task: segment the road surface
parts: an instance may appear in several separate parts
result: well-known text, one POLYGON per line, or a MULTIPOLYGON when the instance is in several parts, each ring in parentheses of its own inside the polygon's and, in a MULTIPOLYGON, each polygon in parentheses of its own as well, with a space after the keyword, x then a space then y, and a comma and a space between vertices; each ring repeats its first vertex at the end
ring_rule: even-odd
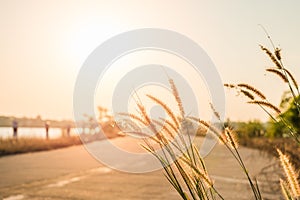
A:
MULTIPOLYGON (((120 172, 112 169, 102 164, 90 155, 83 146, 75 146, 67 148, 43 152, 31 153, 9 156, 0 158, 0 199, 9 200, 37 200, 41 199, 50 200, 68 200, 95 199, 134 200, 142 199, 165 200, 170 199, 175 200, 180 199, 175 191, 166 180, 161 170, 153 172, 136 174, 120 172)), ((236 162, 222 145, 217 145, 214 149, 205 159, 210 174, 215 183, 216 187, 226 199, 253 199, 247 180, 236 162)), ((278 187, 277 182, 280 175, 280 169, 277 160, 256 150, 240 147, 240 151, 248 168, 251 175, 257 177, 263 194, 265 199, 280 199, 280 190, 278 187)), ((139 145, 130 145, 135 141, 127 137, 117 138, 112 140, 119 148, 123 148, 129 152, 140 152, 139 145)), ((197 138, 197 143, 201 143, 202 139, 197 138)), ((110 152, 103 151, 102 153, 109 154, 110 152)))

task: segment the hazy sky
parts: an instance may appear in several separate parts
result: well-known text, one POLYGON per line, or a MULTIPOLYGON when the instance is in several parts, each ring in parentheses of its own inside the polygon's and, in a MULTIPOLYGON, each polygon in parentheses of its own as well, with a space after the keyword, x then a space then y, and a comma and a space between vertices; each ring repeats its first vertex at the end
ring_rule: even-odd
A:
MULTIPOLYGON (((246 1, 234 0, 228 1, 223 0, 215 1, 176 1, 172 0, 156 1, 110 1, 78 1, 0 0, 0 91, 0 115, 12 115, 33 117, 39 115, 45 118, 70 119, 73 115, 73 89, 77 74, 84 61, 91 51, 107 39, 122 32, 140 28, 160 28, 172 30, 187 36, 203 47, 215 64, 223 81, 232 83, 245 82, 255 85, 263 91, 273 103, 278 104, 283 91, 287 88, 274 76, 265 74, 264 69, 273 65, 259 48, 258 44, 263 44, 270 47, 269 42, 258 24, 263 24, 271 35, 275 43, 280 45, 286 66, 294 73, 296 78, 300 80, 300 62, 299 58, 300 46, 300 1, 290 1, 258 0, 246 1)), ((227 95, 227 116, 234 120, 238 119, 242 120, 258 118, 268 119, 256 106, 244 104, 248 99, 236 97, 234 92, 225 91, 227 95)))

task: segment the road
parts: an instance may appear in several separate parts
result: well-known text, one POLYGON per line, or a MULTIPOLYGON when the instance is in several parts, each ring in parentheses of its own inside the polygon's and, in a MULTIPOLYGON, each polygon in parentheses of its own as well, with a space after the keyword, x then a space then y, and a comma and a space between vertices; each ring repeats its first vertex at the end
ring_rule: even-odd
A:
MULTIPOLYGON (((6 200, 37 200, 42 199, 49 200, 76 199, 74 200, 87 199, 106 199, 123 200, 154 199, 165 200, 170 199, 175 200, 180 199, 175 191, 166 180, 161 169, 155 172, 134 174, 117 171, 110 168, 102 164, 90 155, 83 146, 75 146, 66 148, 44 152, 31 153, 9 156, 0 158, 0 198, 6 200)), ((205 159, 210 174, 215 183, 216 187, 226 199, 251 199, 253 198, 245 176, 236 162, 222 145, 217 145, 214 149, 205 159)), ((264 197, 264 199, 280 199, 280 190, 276 182, 281 174, 277 160, 256 150, 240 147, 241 154, 251 175, 257 177, 264 197)), ((135 140, 127 137, 112 139, 115 145, 129 152, 140 152, 139 145, 133 144, 135 140)), ((197 143, 201 143, 202 139, 197 138, 197 143)), ((102 153, 109 154, 110 152, 103 151, 102 153)))

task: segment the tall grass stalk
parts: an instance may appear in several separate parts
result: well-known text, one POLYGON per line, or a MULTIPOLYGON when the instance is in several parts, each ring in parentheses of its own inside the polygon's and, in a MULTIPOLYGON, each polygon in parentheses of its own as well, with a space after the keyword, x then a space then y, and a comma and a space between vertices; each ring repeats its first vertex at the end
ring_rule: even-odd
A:
MULTIPOLYGON (((191 131, 191 122, 206 129, 207 133, 211 133, 223 143, 241 167, 248 180, 254 196, 255 200, 261 200, 262 197, 256 181, 252 179, 246 167, 238 150, 238 144, 235 138, 232 130, 223 123, 223 131, 205 121, 189 116, 185 116, 185 112, 176 86, 173 80, 169 79, 170 86, 173 93, 173 97, 177 103, 179 112, 177 115, 171 108, 158 98, 148 94, 147 97, 165 110, 168 116, 166 119, 151 119, 140 101, 138 107, 140 111, 140 115, 128 114, 121 114, 121 115, 132 119, 136 125, 140 125, 148 127, 145 132, 131 131, 141 136, 150 136, 144 139, 143 148, 152 154, 161 164, 164 170, 165 177, 183 199, 188 200, 192 199, 195 200, 225 199, 216 188, 213 181, 210 177, 204 161, 195 145, 193 141, 193 136, 196 133, 191 131), (154 149, 158 144, 159 150, 154 149)), ((211 104, 214 113, 221 122, 220 116, 211 104)), ((140 128, 138 130, 146 130, 140 128)))
MULTIPOLYGON (((178 193, 184 200, 197 199, 206 200, 225 199, 216 188, 213 181, 210 177, 204 161, 194 143, 192 137, 195 133, 190 131, 188 122, 195 122, 200 126, 206 130, 206 133, 211 133, 222 143, 235 159, 240 166, 247 179, 253 194, 254 199, 259 200, 263 199, 256 179, 252 179, 238 150, 238 143, 231 128, 222 121, 219 114, 214 107, 210 104, 212 111, 219 121, 221 125, 221 129, 198 118, 190 116, 186 116, 180 96, 176 86, 173 80, 169 78, 170 87, 173 93, 173 97, 177 103, 179 114, 177 114, 166 104, 158 98, 148 94, 147 97, 166 111, 168 118, 156 120, 149 117, 144 107, 140 101, 136 103, 140 112, 140 116, 130 114, 121 114, 125 117, 128 117, 132 119, 135 126, 142 125, 148 127, 145 132, 139 131, 144 129, 138 128, 138 131, 131 131, 135 134, 148 137, 143 139, 144 141, 143 148, 152 154, 161 164, 164 170, 166 178, 178 193), (161 148, 158 150, 154 149, 157 144, 161 148)), ((247 103, 258 105, 262 109, 277 123, 280 121, 288 128, 290 136, 300 145, 299 135, 292 125, 285 119, 280 109, 269 101, 263 93, 249 84, 241 83, 239 84, 224 84, 224 86, 237 91, 251 100, 247 103)), ((300 95, 297 82, 290 71, 283 65, 281 50, 275 46, 271 38, 262 26, 273 47, 273 52, 260 44, 260 48, 267 54, 276 68, 267 68, 266 71, 280 77, 288 86, 293 97, 294 102, 300 116, 300 105, 296 97, 300 95)), ((298 175, 289 161, 288 157, 279 150, 277 150, 281 164, 286 175, 287 181, 280 180, 280 185, 285 199, 300 199, 300 187, 297 179, 298 175)))
MULTIPOLYGON (((295 129, 292 124, 288 122, 285 118, 280 109, 268 101, 264 94, 254 87, 247 84, 241 83, 243 84, 224 84, 225 87, 232 89, 234 89, 245 96, 251 100, 247 103, 259 105, 262 110, 267 113, 270 118, 276 123, 282 122, 289 132, 289 134, 297 143, 299 147, 300 143, 299 134, 295 129)), ((270 36, 264 27, 260 25, 266 34, 273 48, 273 52, 264 46, 260 45, 261 50, 265 52, 275 66, 274 68, 267 68, 266 71, 270 73, 274 74, 280 77, 283 82, 286 83, 292 95, 294 105, 295 105, 298 112, 298 117, 300 117, 300 105, 298 101, 300 95, 299 91, 299 87, 296 80, 291 72, 284 66, 281 54, 281 49, 275 46, 270 36)), ((277 150, 282 167, 287 179, 287 181, 280 180, 280 186, 282 190, 283 197, 287 200, 296 200, 300 199, 300 188, 298 180, 298 175, 295 171, 287 156, 278 149, 277 150)))
MULTIPOLYGON (((236 84, 224 84, 224 86, 231 89, 235 89, 242 94, 251 100, 247 103, 259 105, 269 116, 275 123, 281 122, 287 127, 289 131, 289 135, 300 145, 299 133, 295 130, 293 126, 288 122, 282 114, 282 110, 267 100, 266 96, 264 94, 254 87, 244 83, 236 84), (274 113, 270 112, 274 110, 274 113)), ((295 105, 298 112, 298 116, 300 117, 300 105, 297 98, 300 94, 299 91, 299 87, 297 82, 292 73, 284 66, 281 54, 281 50, 275 46, 271 38, 264 28, 262 27, 266 33, 268 38, 272 45, 274 52, 272 52, 267 48, 261 45, 260 46, 261 50, 265 52, 275 66, 275 68, 267 68, 266 71, 270 73, 274 74, 280 77, 283 82, 287 84, 293 98, 293 102, 295 105)))

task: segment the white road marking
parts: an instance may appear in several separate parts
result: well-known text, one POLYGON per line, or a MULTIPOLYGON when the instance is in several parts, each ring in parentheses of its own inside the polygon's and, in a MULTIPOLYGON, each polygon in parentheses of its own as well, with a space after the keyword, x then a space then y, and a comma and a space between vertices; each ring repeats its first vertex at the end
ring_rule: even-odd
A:
MULTIPOLYGON (((62 187, 68 184, 79 181, 89 175, 85 175, 87 176, 75 177, 65 180, 62 180, 52 184, 47 185, 47 187, 62 187)), ((88 172, 95 173, 108 173, 112 171, 110 168, 104 167, 98 167, 100 168, 96 168, 89 170, 88 171, 88 172)))
POLYGON ((71 183, 76 182, 82 179, 83 178, 85 177, 73 177, 73 178, 66 180, 59 181, 53 184, 50 184, 46 187, 61 187, 71 183))
POLYGON ((105 167, 98 167, 100 168, 95 168, 90 170, 90 172, 107 173, 108 173, 112 171, 112 169, 105 167))
POLYGON ((24 198, 24 195, 12 195, 14 196, 10 196, 3 199, 4 200, 20 200, 24 198))

